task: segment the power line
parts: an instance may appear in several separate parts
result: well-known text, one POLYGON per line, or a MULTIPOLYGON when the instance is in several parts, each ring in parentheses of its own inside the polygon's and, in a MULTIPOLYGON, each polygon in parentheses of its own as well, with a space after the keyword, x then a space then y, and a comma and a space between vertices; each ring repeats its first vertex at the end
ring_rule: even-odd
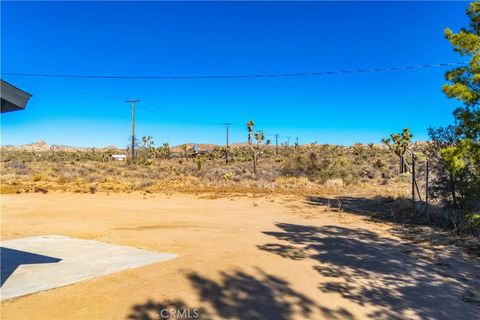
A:
POLYGON ((116 97, 82 91, 72 90, 61 88, 49 86, 37 83, 29 82, 21 82, 21 86, 36 92, 41 92, 57 94, 75 97, 92 98, 112 100, 120 100, 124 98, 118 96, 116 97))
MULTIPOLYGON (((124 98, 120 96, 113 96, 89 92, 83 91, 73 90, 45 85, 40 83, 26 82, 28 84, 22 83, 22 87, 26 87, 32 89, 30 90, 35 91, 78 97, 89 97, 101 99, 114 100, 121 100, 124 98), (49 90, 38 89, 37 87, 43 87, 49 89, 49 90)), ((166 111, 160 108, 146 100, 142 99, 142 104, 145 103, 143 110, 147 110, 153 113, 158 114, 176 121, 187 123, 193 123, 210 126, 220 125, 222 124, 211 122, 199 122, 192 119, 181 116, 177 114, 166 111)), ((245 132, 238 128, 232 127, 235 130, 242 134, 245 132)), ((236 125, 232 123, 231 125, 236 125)))
MULTIPOLYGON (((33 86, 40 86, 58 91, 60 92, 52 91, 45 91, 47 92, 84 97, 85 96, 91 96, 96 98, 100 98, 112 100, 120 100, 120 96, 110 96, 89 92, 73 90, 45 85, 36 83, 30 83, 27 85, 22 85, 33 88, 33 86)), ((152 112, 181 122, 192 122, 193 120, 178 116, 178 115, 162 110, 158 109, 157 106, 143 99, 141 103, 145 103, 144 108, 152 112)), ((221 125, 226 126, 227 142, 226 140, 227 152, 229 153, 229 139, 230 137, 229 132, 233 129, 238 133, 243 135, 246 132, 238 127, 243 125, 243 123, 230 123, 202 123, 203 125, 214 126, 221 125)), ((140 99, 126 99, 125 102, 132 104, 132 122, 131 126, 132 130, 131 136, 133 142, 136 139, 134 129, 135 131, 135 103, 140 101, 140 99)), ((281 136, 277 134, 272 135, 265 135, 266 138, 275 138, 276 146, 276 150, 278 150, 278 140, 281 136)), ((133 153, 135 151, 135 145, 132 146, 133 153)), ((257 132, 264 132, 262 129, 257 132)), ((226 156, 230 158, 230 154, 226 156)), ((227 165, 230 159, 228 159, 227 165)))
POLYGON ((252 78, 263 78, 286 77, 319 76, 341 74, 346 74, 372 72, 397 71, 402 70, 421 69, 454 66, 461 66, 467 64, 464 62, 455 62, 453 63, 426 64, 403 66, 357 69, 330 71, 292 73, 257 74, 235 75, 155 75, 147 76, 143 75, 139 76, 131 75, 88 75, 56 74, 24 73, 12 73, 2 72, 1 75, 31 77, 43 77, 66 78, 102 79, 229 79, 252 78))
MULTIPOLYGON (((120 96, 112 96, 89 92, 83 91, 73 90, 45 85, 37 83, 28 82, 27 84, 22 84, 22 87, 26 87, 26 88, 36 92, 43 92, 63 95, 77 97, 88 97, 100 99, 114 100, 112 101, 124 99, 120 96), (47 90, 36 88, 39 87, 43 87, 52 90, 47 90)), ((162 110, 158 108, 153 104, 145 100, 141 101, 146 104, 143 109, 163 116, 177 121, 190 123, 191 122, 195 122, 194 120, 179 116, 179 115, 162 110)), ((212 123, 201 123, 208 125, 215 125, 212 123)))

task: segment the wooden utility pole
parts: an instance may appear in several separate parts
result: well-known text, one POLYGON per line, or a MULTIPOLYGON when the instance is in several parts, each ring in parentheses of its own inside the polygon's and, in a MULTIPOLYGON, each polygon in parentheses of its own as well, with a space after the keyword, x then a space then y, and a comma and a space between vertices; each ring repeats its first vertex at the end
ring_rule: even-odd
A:
POLYGON ((226 162, 227 166, 229 163, 230 154, 229 153, 229 125, 230 127, 231 123, 224 123, 222 124, 226 126, 226 162))
POLYGON ((285 137, 287 140, 287 147, 289 147, 289 142, 291 137, 289 136, 285 137))
POLYGON ((275 134, 275 151, 277 155, 278 153, 278 134, 275 134))
POLYGON ((127 103, 131 103, 132 120, 131 131, 131 153, 132 159, 135 158, 135 126, 134 122, 135 118, 134 114, 135 110, 135 104, 136 102, 140 102, 140 99, 128 99, 124 101, 127 103))

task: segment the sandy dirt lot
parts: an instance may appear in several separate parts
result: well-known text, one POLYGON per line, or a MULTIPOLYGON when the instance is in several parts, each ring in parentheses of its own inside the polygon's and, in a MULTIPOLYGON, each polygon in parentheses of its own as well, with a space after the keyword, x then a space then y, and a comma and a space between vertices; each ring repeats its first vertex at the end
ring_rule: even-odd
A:
POLYGON ((159 310, 189 309, 192 317, 197 309, 203 319, 475 319, 480 313, 480 305, 468 301, 480 284, 479 262, 442 242, 436 243, 404 240, 397 236, 390 225, 370 222, 360 214, 330 209, 325 199, 278 196, 256 198, 248 197, 213 199, 194 195, 88 194, 49 193, 45 194, 2 195, 1 234, 2 240, 41 235, 62 235, 163 252, 179 254, 176 259, 158 263, 3 302, 1 308, 1 319, 158 319, 159 310))

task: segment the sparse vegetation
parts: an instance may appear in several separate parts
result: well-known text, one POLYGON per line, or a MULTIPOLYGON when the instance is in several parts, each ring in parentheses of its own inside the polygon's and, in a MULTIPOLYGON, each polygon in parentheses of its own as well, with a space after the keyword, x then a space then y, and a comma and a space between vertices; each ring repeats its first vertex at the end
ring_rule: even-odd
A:
POLYGON ((233 188, 250 192, 253 190, 303 193, 330 187, 341 188, 354 187, 368 183, 380 188, 387 188, 399 181, 395 177, 395 157, 382 146, 357 145, 350 147, 312 144, 284 150, 276 156, 274 146, 261 144, 264 138, 259 132, 255 137, 256 143, 252 146, 239 145, 231 147, 231 161, 229 165, 225 164, 222 147, 212 147, 201 155, 195 155, 183 152, 190 147, 175 148, 174 153, 167 143, 157 148, 149 147, 154 151, 146 152, 140 148, 136 160, 124 161, 114 161, 110 155, 123 152, 121 150, 69 151, 57 151, 54 155, 47 151, 32 151, 2 148, 2 193, 33 192, 36 186, 52 191, 89 192, 113 192, 141 190, 159 191, 172 190, 197 192, 233 188), (252 167, 252 150, 263 155, 252 167))
MULTIPOLYGON (((257 141, 249 145, 232 145, 230 151, 230 164, 225 164, 224 147, 203 145, 201 152, 194 152, 192 146, 187 144, 172 148, 166 143, 156 148, 143 140, 136 159, 127 161, 114 161, 111 154, 122 154, 126 150, 100 149, 41 151, 36 151, 2 148, 2 178, 1 193, 12 193, 60 191, 85 193, 108 192, 172 192, 207 193, 212 192, 216 194, 249 193, 263 194, 270 193, 310 195, 314 193, 331 193, 358 192, 372 196, 381 195, 392 198, 395 205, 391 208, 403 208, 394 219, 404 216, 411 220, 413 212, 404 212, 405 204, 409 204, 410 176, 398 174, 398 156, 384 145, 356 144, 348 147, 316 144, 300 145, 295 148, 282 148, 276 155, 274 146, 262 144, 264 137, 259 133, 255 136, 252 125, 252 138, 257 141), (260 153, 252 167, 253 151, 260 153)), ((478 224, 478 215, 473 211, 464 214, 462 210, 449 210, 462 206, 472 200, 466 191, 470 180, 458 171, 451 171, 441 152, 446 146, 454 145, 458 138, 455 130, 451 127, 446 131, 431 131, 432 142, 426 143, 419 142, 409 145, 410 150, 421 158, 428 158, 432 162, 431 194, 435 206, 446 207, 446 211, 435 209, 429 222, 423 217, 416 217, 418 222, 428 223, 433 221, 442 226, 449 225, 462 231, 474 230, 478 224)), ((148 141, 154 141, 151 136, 148 141)))

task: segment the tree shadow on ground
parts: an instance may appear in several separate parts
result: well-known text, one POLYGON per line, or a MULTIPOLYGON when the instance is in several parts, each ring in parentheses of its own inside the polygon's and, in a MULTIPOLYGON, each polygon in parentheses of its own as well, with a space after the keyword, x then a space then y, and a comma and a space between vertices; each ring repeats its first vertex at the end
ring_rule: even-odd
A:
MULTIPOLYGON (((342 196, 334 198, 327 198, 315 196, 310 196, 306 198, 305 203, 309 205, 324 206, 354 214, 364 216, 378 220, 398 221, 407 219, 416 216, 411 208, 411 200, 406 198, 396 199, 389 197, 383 197, 379 196, 371 198, 362 197, 342 196)), ((416 221, 420 221, 420 219, 416 219, 416 221)))
POLYGON ((431 260, 418 258, 407 253, 412 249, 393 239, 381 237, 374 233, 364 229, 354 229, 332 226, 323 227, 278 223, 279 232, 270 231, 264 233, 286 243, 271 243, 259 246, 259 249, 276 254, 284 258, 296 260, 312 259, 318 262, 314 267, 325 279, 319 284, 319 289, 327 293, 335 292, 340 294, 345 298, 361 305, 369 304, 378 307, 369 316, 378 319, 399 319, 412 318, 413 314, 423 319, 472 319, 479 316, 480 306, 466 303, 462 300, 462 296, 471 283, 468 274, 459 274, 451 276, 431 260))
POLYGON ((304 295, 292 289, 288 282, 279 278, 257 270, 258 275, 237 271, 230 273, 222 272, 220 275, 220 280, 216 281, 203 277, 196 273, 190 273, 189 278, 199 294, 202 301, 206 302, 213 307, 221 318, 236 319, 290 319, 296 312, 306 318, 312 314, 313 310, 316 306, 315 302, 304 295))
MULTIPOLYGON (((320 306, 314 301, 303 294, 293 289, 288 282, 278 277, 268 274, 257 268, 253 274, 238 270, 229 272, 221 272, 216 280, 211 279, 194 272, 187 275, 197 293, 204 307, 209 307, 210 315, 205 308, 199 312, 200 316, 193 319, 241 319, 258 320, 262 319, 285 320, 296 318, 305 319, 318 319, 319 313, 331 319, 354 319, 353 315, 343 308, 335 310, 320 306)), ((170 318, 162 318, 160 312, 164 309, 191 309, 184 302, 178 301, 171 303, 155 303, 150 301, 145 304, 134 306, 129 320, 138 320, 168 319, 170 318)))
POLYGON ((415 242, 429 242, 434 245, 441 243, 454 245, 461 250, 463 250, 473 257, 480 257, 480 245, 477 237, 459 237, 451 235, 453 227, 449 214, 440 204, 429 203, 429 214, 420 210, 424 204, 417 200, 417 211, 412 210, 412 204, 411 199, 403 198, 396 199, 392 197, 377 196, 372 198, 349 196, 341 196, 334 198, 327 198, 315 196, 308 196, 304 203, 313 206, 322 206, 330 208, 333 211, 340 211, 365 217, 374 221, 401 223, 401 226, 395 226, 392 230, 394 233, 403 239, 415 242))
POLYGON ((134 305, 128 318, 130 320, 146 320, 169 319, 177 319, 181 320, 188 319, 210 319, 203 308, 196 308, 188 306, 186 303, 180 300, 157 302, 149 299, 146 303, 134 305))
POLYGON ((416 209, 412 209, 412 199, 404 197, 396 198, 389 196, 376 196, 372 197, 350 196, 340 196, 333 198, 328 198, 316 196, 308 196, 303 203, 313 206, 322 206, 330 208, 333 211, 342 211, 357 215, 366 217, 372 220, 407 223, 411 225, 433 225, 448 230, 451 226, 451 221, 446 218, 447 214, 441 204, 429 202, 429 218, 425 212, 425 203, 419 200, 415 202, 416 209))

